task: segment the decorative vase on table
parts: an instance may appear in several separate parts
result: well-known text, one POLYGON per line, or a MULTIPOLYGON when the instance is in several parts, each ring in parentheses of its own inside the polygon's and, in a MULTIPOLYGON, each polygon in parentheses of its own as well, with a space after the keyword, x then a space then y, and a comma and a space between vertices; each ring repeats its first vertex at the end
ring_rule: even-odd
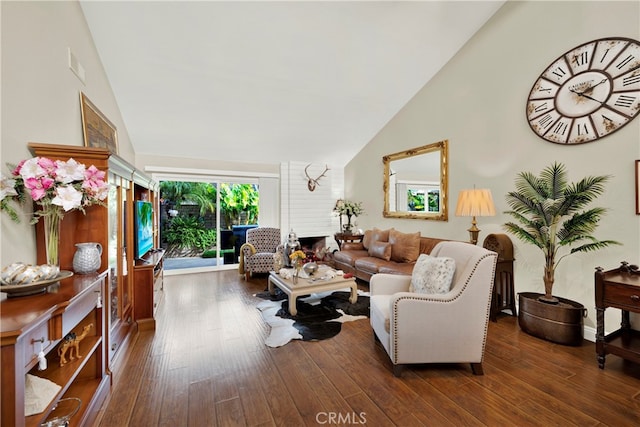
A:
POLYGON ((43 214, 44 227, 45 247, 47 264, 54 265, 59 265, 59 245, 60 217, 57 212, 53 211, 44 215, 43 214))
POLYGON ((293 267, 292 262, 291 255, 295 252, 301 249, 301 245, 297 237, 297 235, 292 229, 289 234, 288 239, 284 246, 284 263, 286 267, 293 267))
POLYGON ((73 268, 76 273, 81 274, 86 274, 95 273, 100 268, 102 251, 102 247, 100 243, 92 242, 88 242, 86 243, 78 243, 74 246, 77 248, 73 258, 73 268))

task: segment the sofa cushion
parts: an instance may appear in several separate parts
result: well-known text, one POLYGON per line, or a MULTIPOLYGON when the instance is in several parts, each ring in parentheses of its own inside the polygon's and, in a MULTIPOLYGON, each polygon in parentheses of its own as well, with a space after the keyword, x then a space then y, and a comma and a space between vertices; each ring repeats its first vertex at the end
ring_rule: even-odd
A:
POLYGON ((420 232, 412 233, 403 233, 393 229, 389 233, 389 242, 392 246, 391 255, 391 260, 398 262, 406 262, 411 263, 416 261, 420 252, 420 232))
POLYGON ((363 236, 362 242, 364 249, 368 250, 369 247, 372 241, 373 230, 366 230, 363 236))
POLYGON ((378 273, 380 268, 388 264, 391 261, 386 261, 382 259, 368 256, 356 259, 354 263, 355 268, 360 271, 364 272, 368 274, 374 274, 378 273))
POLYGON ((392 248, 390 242, 385 242, 375 241, 370 244, 368 252, 370 256, 388 261, 390 260, 392 248))
POLYGON ((393 261, 389 261, 383 265, 379 266, 378 273, 394 274, 411 276, 415 263, 398 263, 393 261))
POLYGON ((365 250, 366 250, 363 245, 362 242, 343 242, 340 249, 342 251, 365 250))
POLYGON ((353 251, 338 251, 333 254, 334 261, 337 262, 354 267, 356 262, 359 258, 368 257, 368 251, 364 250, 355 250, 353 251))
POLYGON ((391 229, 382 230, 377 228, 373 228, 371 238, 371 242, 380 241, 384 242, 388 242, 389 240, 389 236, 391 229))
POLYGON ((420 240, 420 246, 419 253, 422 254, 430 254, 434 247, 439 243, 443 241, 447 241, 446 239, 442 239, 427 237, 421 237, 420 240))
POLYGON ((447 293, 450 289, 456 266, 455 259, 448 257, 434 257, 425 254, 421 254, 416 262, 413 270, 411 282, 409 290, 411 292, 427 294, 440 293, 447 293))

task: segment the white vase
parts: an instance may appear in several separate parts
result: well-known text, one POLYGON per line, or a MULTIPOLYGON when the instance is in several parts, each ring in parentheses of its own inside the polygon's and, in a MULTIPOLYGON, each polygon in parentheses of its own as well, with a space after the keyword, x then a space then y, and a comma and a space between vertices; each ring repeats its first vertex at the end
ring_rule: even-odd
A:
POLYGON ((96 272, 100 268, 102 251, 102 247, 100 243, 92 242, 88 242, 86 243, 78 243, 75 245, 77 248, 73 258, 73 268, 76 273, 81 274, 88 274, 96 272))

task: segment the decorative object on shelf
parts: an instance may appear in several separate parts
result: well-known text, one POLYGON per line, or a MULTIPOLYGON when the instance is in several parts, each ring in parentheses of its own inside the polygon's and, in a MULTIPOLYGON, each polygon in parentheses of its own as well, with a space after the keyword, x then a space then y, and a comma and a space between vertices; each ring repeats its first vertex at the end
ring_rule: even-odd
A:
POLYGON ((66 356, 68 351, 69 361, 81 358, 82 356, 80 353, 79 345, 82 340, 87 336, 89 332, 93 327, 93 322, 84 327, 82 333, 76 337, 76 334, 72 332, 66 335, 63 339, 58 350, 58 354, 60 358, 60 365, 61 367, 68 363, 66 356))
POLYGON ((39 377, 28 373, 25 376, 25 388, 24 392, 25 396, 25 416, 29 416, 41 413, 46 409, 61 389, 61 386, 48 379, 39 377))
POLYGON ((273 258, 274 271, 280 271, 284 266, 284 261, 282 253, 278 251, 279 252, 274 253, 273 258))
POLYGON ((100 268, 102 251, 102 247, 101 243, 91 242, 79 243, 75 244, 76 248, 77 248, 73 258, 73 268, 76 273, 81 274, 86 274, 95 273, 100 268))
POLYGON ((60 271, 59 266, 47 264, 36 266, 19 262, 13 263, 3 268, 0 277, 0 292, 6 292, 9 298, 44 293, 47 287, 61 280, 72 276, 74 274, 69 271, 60 271))
POLYGON ((117 133, 116 128, 82 92, 80 95, 81 105, 82 126, 84 142, 86 147, 96 147, 107 148, 112 154, 118 154, 117 133))
POLYGON ((14 208, 9 202, 13 201, 22 202, 26 193, 41 208, 35 211, 31 223, 35 225, 42 216, 44 222, 47 264, 59 265, 58 247, 59 243, 59 227, 65 213, 71 210, 78 209, 84 213, 86 207, 96 204, 102 205, 108 194, 108 184, 105 180, 105 173, 94 166, 87 167, 71 158, 67 161, 53 160, 43 157, 36 157, 21 161, 12 171, 12 178, 7 178, 3 176, 0 182, 0 210, 6 211, 14 221, 19 222, 18 214, 14 208))
POLYGON ((36 281, 53 279, 57 277, 60 271, 58 266, 45 264, 46 265, 35 266, 21 262, 17 262, 4 267, 0 274, 0 283, 8 285, 17 285, 28 284, 36 281))
POLYGON ((297 250, 289 255, 291 262, 293 270, 293 283, 296 283, 303 265, 304 259, 306 258, 306 254, 301 250, 297 250))
POLYGON ((629 38, 614 37, 595 40, 580 45, 563 54, 547 67, 535 82, 527 100, 526 113, 529 126, 540 137, 550 142, 561 144, 578 144, 593 141, 611 134, 631 122, 640 112, 640 79, 637 74, 638 64, 635 58, 640 48, 640 42, 629 38))
POLYGON ((314 275, 318 270, 318 265, 317 263, 312 261, 312 262, 305 263, 302 268, 308 277, 310 277, 314 275))
POLYGON ((66 398, 60 399, 46 420, 39 426, 44 427, 65 427, 69 426, 70 419, 77 413, 81 406, 82 402, 79 398, 70 397, 72 398, 66 398))
POLYGON ((288 239, 284 246, 284 263, 285 267, 292 268, 291 255, 296 251, 301 250, 301 245, 297 237, 297 235, 292 229, 288 236, 288 239))
POLYGON ((351 233, 352 231, 353 224, 351 224, 351 219, 353 216, 357 217, 365 212, 361 202, 355 202, 347 200, 339 199, 336 202, 334 209, 334 212, 339 215, 340 219, 340 227, 342 232, 347 233, 351 233), (342 218, 343 214, 347 216, 347 224, 342 224, 342 218))
POLYGON ((57 277, 49 279, 35 281, 27 284, 17 285, 0 285, 0 292, 7 293, 9 298, 33 295, 46 292, 48 287, 57 283, 62 280, 73 276, 73 272, 62 269, 57 277))
POLYGON ((491 190, 487 189, 473 189, 460 190, 455 213, 458 216, 472 216, 472 226, 468 229, 470 236, 470 243, 477 244, 478 239, 478 235, 481 230, 477 228, 476 216, 495 216, 496 212, 492 197, 491 190))
MULTIPOLYGON (((521 172, 516 179, 516 191, 509 192, 505 199, 512 210, 504 212, 518 221, 504 224, 504 228, 523 242, 532 244, 540 248, 544 256, 544 273, 543 277, 545 293, 535 298, 551 307, 541 312, 528 313, 523 305, 521 293, 520 298, 519 322, 524 331, 542 329, 529 325, 522 326, 530 318, 539 318, 540 313, 552 310, 554 305, 560 308, 566 301, 555 297, 552 293, 555 277, 555 271, 558 265, 565 257, 575 253, 595 251, 619 243, 612 240, 598 240, 592 234, 606 210, 598 207, 587 209, 591 201, 604 192, 604 185, 610 176, 589 176, 576 183, 568 184, 566 169, 563 164, 555 163, 547 167, 537 176, 529 172, 521 172), (567 253, 560 255, 560 250, 577 244, 567 253)), ((534 335, 543 338, 546 336, 534 335)))
POLYGON ((324 177, 326 173, 329 169, 327 165, 325 165, 325 170, 316 178, 315 179, 310 177, 307 170, 312 165, 310 164, 305 167, 305 174, 308 180, 307 185, 309 191, 313 192, 318 184, 318 182, 320 178, 324 177))

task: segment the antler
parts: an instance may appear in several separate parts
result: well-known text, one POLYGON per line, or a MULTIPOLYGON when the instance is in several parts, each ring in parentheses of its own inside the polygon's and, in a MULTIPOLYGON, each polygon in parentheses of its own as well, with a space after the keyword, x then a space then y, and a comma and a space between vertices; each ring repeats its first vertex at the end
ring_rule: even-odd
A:
POLYGON ((325 165, 325 169, 321 175, 314 179, 310 177, 307 170, 312 165, 310 164, 305 167, 305 175, 307 176, 308 180, 307 186, 308 186, 309 191, 314 191, 317 185, 319 185, 318 180, 323 177, 324 177, 326 173, 329 169, 327 165, 325 165))

